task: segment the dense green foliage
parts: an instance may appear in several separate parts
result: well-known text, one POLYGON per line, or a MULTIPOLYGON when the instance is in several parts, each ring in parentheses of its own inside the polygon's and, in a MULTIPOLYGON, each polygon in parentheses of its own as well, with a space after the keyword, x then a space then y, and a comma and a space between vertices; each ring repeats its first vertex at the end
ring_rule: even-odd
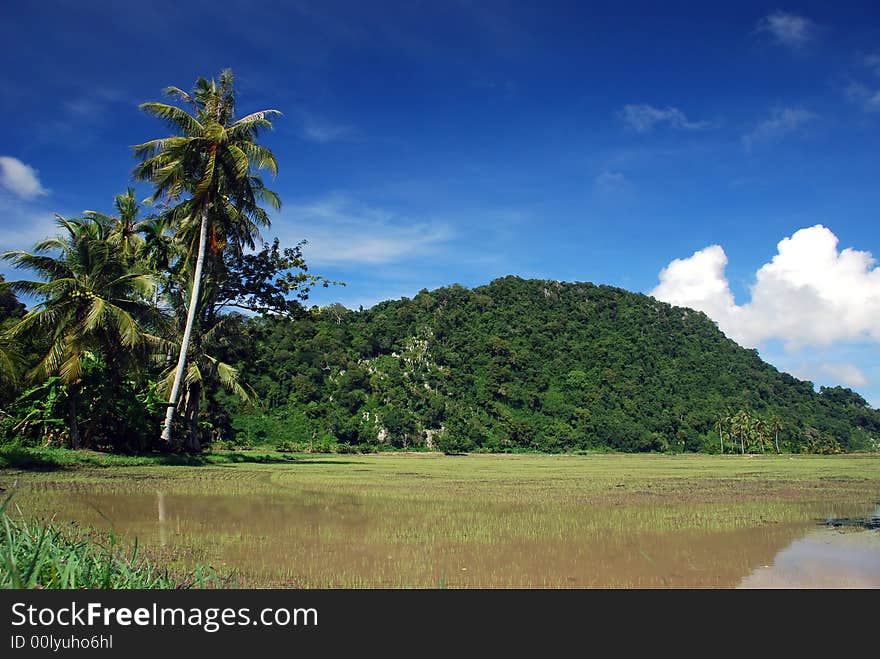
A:
POLYGON ((0 507, 0 588, 29 589, 41 588, 64 589, 84 588, 95 589, 162 589, 219 586, 223 585, 212 570, 200 567, 185 575, 175 575, 139 555, 137 543, 127 549, 121 546, 112 532, 102 539, 86 534, 71 525, 63 525, 50 521, 12 517, 7 510, 12 497, 7 497, 0 507))
POLYGON ((251 399, 235 368, 216 357, 216 350, 236 339, 237 316, 228 314, 229 308, 290 316, 299 312, 312 284, 329 282, 309 274, 299 248, 264 242, 259 230, 271 224, 262 203, 278 209, 280 199, 263 185, 259 170, 277 171, 274 155, 255 141, 276 111, 257 112, 236 119, 233 74, 227 70, 216 81, 199 78, 191 94, 170 86, 165 93, 194 110, 194 115, 174 105, 147 102, 140 107, 169 124, 175 134, 134 147, 141 160, 133 176, 153 183, 152 208, 142 208, 131 188, 116 197, 114 215, 88 210, 78 218, 57 218, 59 235, 39 241, 30 251, 14 250, 0 256, 37 279, 0 282, 0 441, 26 446, 71 446, 129 452, 199 450, 204 442, 223 434, 230 420, 216 391, 223 388, 245 403, 251 399), (15 294, 30 296, 35 302, 26 311, 15 294))
POLYGON ((584 283, 571 284, 506 277, 472 290, 459 286, 421 292, 414 298, 386 302, 356 313, 335 305, 297 323, 278 318, 253 319, 241 325, 245 338, 223 356, 238 367, 263 400, 264 412, 240 411, 236 419, 240 442, 283 442, 316 451, 338 444, 357 450, 371 447, 438 448, 448 451, 505 451, 522 450, 719 451, 722 438, 727 451, 770 449, 777 433, 781 450, 833 452, 837 445, 848 450, 874 449, 880 433, 880 415, 854 392, 838 387, 815 392, 812 384, 780 372, 724 336, 706 315, 615 288, 584 283))
POLYGON ((260 230, 271 225, 265 205, 278 210, 281 200, 263 184, 259 171, 278 172, 274 154, 256 141, 279 113, 271 109, 237 117, 233 74, 224 70, 218 81, 199 78, 190 94, 174 86, 164 90, 178 105, 150 102, 140 107, 169 125, 173 134, 133 147, 141 162, 132 175, 154 186, 144 209, 131 189, 115 198, 115 215, 85 210, 81 218, 58 218, 59 235, 38 242, 31 251, 7 251, 1 257, 38 280, 0 281, 0 443, 20 447, 73 447, 129 453, 199 451, 210 441, 228 446, 273 445, 280 451, 368 451, 385 448, 461 451, 804 451, 824 453, 878 449, 880 414, 851 390, 837 387, 815 392, 812 385, 779 372, 723 336, 706 315, 612 287, 504 278, 472 291, 456 285, 353 313, 340 305, 305 310, 311 286, 335 283, 309 273, 300 248, 264 242, 260 230), (26 310, 16 293, 37 300, 26 310))

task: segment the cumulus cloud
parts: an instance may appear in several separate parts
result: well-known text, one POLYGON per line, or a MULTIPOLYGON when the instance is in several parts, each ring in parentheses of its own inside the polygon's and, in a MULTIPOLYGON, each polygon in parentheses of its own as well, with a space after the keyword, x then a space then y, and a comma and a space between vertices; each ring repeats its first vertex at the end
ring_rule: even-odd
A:
POLYGON ((0 186, 20 198, 29 199, 47 194, 47 190, 42 185, 39 179, 37 170, 17 159, 9 156, 0 156, 0 186))
POLYGON ((650 132, 657 125, 664 124, 677 129, 695 130, 708 127, 710 123, 706 121, 692 121, 688 119, 684 112, 674 107, 659 108, 646 104, 628 104, 617 114, 624 122, 637 132, 642 133, 650 132))
POLYGON ((850 248, 838 250, 838 237, 822 224, 797 231, 777 244, 777 254, 757 271, 749 303, 737 305, 725 274, 727 257, 720 245, 711 245, 687 258, 674 260, 659 274, 659 284, 650 294, 662 301, 698 309, 708 314, 727 335, 743 345, 753 347, 766 340, 782 340, 789 351, 809 346, 828 346, 837 341, 880 341, 880 272, 871 253, 850 248))
POLYGON ((283 218, 272 225, 278 230, 287 234, 285 242, 293 242, 303 237, 309 242, 304 251, 307 260, 317 264, 336 263, 384 264, 403 261, 429 253, 451 238, 453 233, 448 224, 431 222, 426 220, 416 221, 354 202, 343 196, 334 196, 311 203, 286 206, 283 218))
POLYGON ((737 311, 734 299, 724 272, 728 262, 726 254, 720 245, 712 245, 696 252, 688 258, 674 260, 659 273, 659 284, 650 294, 659 300, 680 306, 688 306, 702 311, 720 323, 723 317, 726 326, 730 316, 737 311))
POLYGON ((815 114, 802 108, 785 108, 774 111, 771 117, 761 122, 750 132, 743 136, 743 141, 747 149, 751 150, 755 144, 778 140, 796 131, 815 118, 815 114))
POLYGON ((760 20, 756 28, 758 32, 768 34, 775 42, 790 49, 797 50, 802 48, 815 38, 816 32, 816 25, 808 18, 792 13, 777 11, 766 16, 760 20))

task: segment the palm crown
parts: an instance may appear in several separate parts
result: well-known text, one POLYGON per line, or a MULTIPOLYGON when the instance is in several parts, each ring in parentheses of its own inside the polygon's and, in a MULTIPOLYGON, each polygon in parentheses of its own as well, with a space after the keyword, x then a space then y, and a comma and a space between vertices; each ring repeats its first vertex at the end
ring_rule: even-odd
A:
POLYGON ((175 87, 167 87, 164 93, 192 107, 194 114, 174 105, 157 102, 144 103, 140 107, 150 114, 167 122, 179 135, 156 139, 134 147, 135 153, 143 160, 134 171, 135 178, 152 182, 155 186, 152 200, 165 199, 174 203, 189 195, 171 210, 189 244, 194 244, 202 212, 207 212, 209 220, 210 248, 213 254, 229 248, 238 252, 247 247, 253 248, 262 228, 271 225, 262 203, 279 210, 281 202, 275 193, 266 188, 262 179, 255 171, 265 169, 277 175, 277 162, 271 150, 255 142, 261 131, 272 127, 269 117, 281 114, 276 110, 262 110, 234 120, 235 104, 232 73, 224 70, 219 81, 199 79, 192 94, 175 87))

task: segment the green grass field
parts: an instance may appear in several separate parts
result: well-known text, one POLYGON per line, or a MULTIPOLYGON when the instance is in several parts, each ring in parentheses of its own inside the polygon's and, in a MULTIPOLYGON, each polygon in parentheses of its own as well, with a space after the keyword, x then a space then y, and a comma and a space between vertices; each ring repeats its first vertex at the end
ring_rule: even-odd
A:
POLYGON ((243 586, 320 587, 730 587, 827 517, 865 516, 880 502, 880 455, 815 456, 591 455, 586 456, 389 454, 377 455, 296 455, 259 452, 216 453, 189 464, 169 464, 162 458, 130 458, 64 451, 11 460, 40 470, 6 467, 0 471, 0 487, 15 491, 14 501, 24 516, 48 517, 104 531, 110 526, 123 538, 139 540, 143 553, 159 564, 182 572, 204 563, 243 586))

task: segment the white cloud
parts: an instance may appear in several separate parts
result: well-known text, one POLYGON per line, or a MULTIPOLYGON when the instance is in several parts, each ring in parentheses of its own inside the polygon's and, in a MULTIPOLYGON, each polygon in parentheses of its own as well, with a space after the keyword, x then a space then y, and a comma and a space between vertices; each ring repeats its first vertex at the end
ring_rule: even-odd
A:
POLYGON ((747 149, 751 150, 756 143, 760 143, 774 141, 796 131, 815 118, 815 114, 802 108, 785 108, 775 110, 770 118, 761 122, 749 133, 743 136, 743 141, 747 149))
POLYGON ((303 136, 308 140, 321 143, 331 142, 346 138, 351 135, 353 131, 353 127, 349 125, 337 124, 324 119, 309 115, 305 115, 302 120, 302 124, 303 136))
POLYGON ((426 219, 416 221, 353 202, 342 196, 334 196, 316 202, 285 207, 284 219, 274 225, 276 229, 283 227, 289 242, 304 238, 310 243, 303 249, 307 260, 314 263, 383 264, 403 261, 427 254, 452 237, 453 233, 448 224, 432 222, 426 219))
POLYGON ((838 238, 822 224, 797 231, 777 244, 777 254, 757 271, 749 303, 736 305, 724 272, 728 260, 722 246, 714 245, 698 251, 688 258, 675 260, 659 274, 660 283, 650 294, 660 300, 681 306, 693 307, 707 313, 727 335, 743 345, 754 347, 763 341, 775 339, 783 341, 790 352, 808 346, 826 346, 843 341, 880 341, 880 272, 871 253, 848 248, 838 251, 838 238))
POLYGON ((863 61, 865 65, 873 71, 876 75, 880 76, 880 54, 872 54, 865 57, 863 61))
POLYGON ((687 306, 703 311, 717 321, 721 318, 727 319, 735 310, 734 298, 725 275, 725 270, 728 260, 723 248, 718 245, 712 245, 696 252, 688 258, 674 260, 659 273, 660 284, 649 294, 660 300, 680 306, 687 306))
POLYGON ((47 190, 42 185, 39 179, 37 170, 13 157, 7 156, 0 156, 0 186, 17 196, 24 199, 28 199, 47 194, 47 190))
POLYGON ((880 111, 880 90, 874 90, 863 84, 857 82, 853 82, 846 87, 845 92, 847 99, 854 103, 861 106, 864 111, 871 112, 880 111))
POLYGON ((656 125, 665 124, 673 128, 692 130, 707 128, 711 124, 706 121, 693 122, 688 119, 684 112, 674 107, 659 108, 646 104, 628 104, 617 114, 621 119, 637 132, 642 133, 650 132, 656 125))
POLYGON ((837 237, 823 225, 817 225, 798 231, 778 243, 776 256, 757 270, 747 303, 737 305, 724 272, 728 261, 722 246, 713 245, 698 251, 688 258, 676 259, 660 272, 658 285, 650 294, 659 300, 704 311, 731 338, 744 346, 768 349, 773 363, 801 378, 825 384, 865 387, 872 384, 863 367, 874 363, 875 347, 880 341, 880 269, 870 253, 849 248, 839 250, 837 237), (776 341, 781 342, 783 353, 773 347, 776 341))
POLYGON ((852 387, 862 387, 869 384, 869 380, 862 370, 854 364, 850 363, 826 363, 818 365, 815 369, 809 369, 824 375, 845 386, 852 387))
POLYGON ((623 173, 604 168, 594 180, 594 189, 601 194, 609 194, 625 190, 630 187, 630 183, 623 173))
POLYGON ((756 28, 758 32, 767 33, 778 43, 793 50, 797 50, 802 48, 815 38, 816 32, 816 25, 808 18, 796 14, 777 11, 761 19, 756 28))

